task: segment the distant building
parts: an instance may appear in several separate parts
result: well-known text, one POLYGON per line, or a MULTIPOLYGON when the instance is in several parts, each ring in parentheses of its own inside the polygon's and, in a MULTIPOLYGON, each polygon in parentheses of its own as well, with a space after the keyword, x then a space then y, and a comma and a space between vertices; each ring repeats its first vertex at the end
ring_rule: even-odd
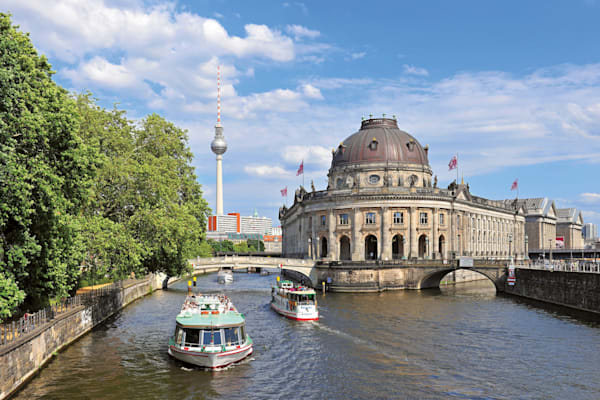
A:
POLYGON ((582 229, 583 235, 586 240, 591 240, 597 238, 598 238, 598 229, 596 224, 590 223, 585 223, 582 229))
POLYGON ((565 249, 580 249, 584 248, 584 242, 582 233, 583 219, 581 212, 575 208, 557 209, 557 225, 556 229, 557 239, 557 245, 562 237, 565 249))
MULTIPOLYGON (((557 211, 554 202, 547 198, 530 198, 528 199, 518 199, 516 203, 523 207, 525 214, 525 230, 528 240, 528 249, 541 250, 548 250, 555 248, 557 216, 557 211)), ((505 200, 506 203, 510 203, 516 200, 505 200)))
POLYGON ((249 240, 259 240, 264 242, 265 246, 265 252, 280 253, 282 240, 281 231, 281 227, 272 228, 272 220, 267 217, 261 217, 255 212, 254 216, 241 216, 240 213, 230 213, 226 215, 216 215, 208 217, 207 239, 219 241, 228 240, 237 243, 249 240))

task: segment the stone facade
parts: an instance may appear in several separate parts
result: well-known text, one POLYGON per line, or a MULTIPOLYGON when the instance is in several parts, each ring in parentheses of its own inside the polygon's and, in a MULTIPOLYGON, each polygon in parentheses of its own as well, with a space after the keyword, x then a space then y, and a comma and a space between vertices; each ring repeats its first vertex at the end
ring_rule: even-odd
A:
POLYGON ((327 190, 308 192, 302 187, 296 191, 294 205, 290 208, 280 208, 280 215, 283 231, 283 256, 336 261, 351 261, 409 259, 450 259, 462 256, 470 256, 476 259, 494 259, 523 258, 525 254, 525 217, 522 208, 515 202, 493 201, 471 195, 469 185, 452 183, 448 188, 438 188, 427 160, 428 148, 423 148, 413 137, 398 129, 394 119, 364 120, 360 131, 346 139, 334 152, 327 190))
POLYGON ((569 208, 565 209, 557 209, 558 217, 556 231, 557 237, 564 237, 564 248, 569 249, 580 249, 584 248, 584 240, 582 232, 583 222, 583 218, 581 212, 574 208, 569 208))

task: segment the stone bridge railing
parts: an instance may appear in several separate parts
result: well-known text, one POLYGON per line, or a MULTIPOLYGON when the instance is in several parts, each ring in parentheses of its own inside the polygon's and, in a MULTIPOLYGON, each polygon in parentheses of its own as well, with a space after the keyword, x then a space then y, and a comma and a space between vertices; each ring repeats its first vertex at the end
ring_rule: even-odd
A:
POLYGON ((288 258, 249 256, 224 256, 218 257, 202 258, 198 257, 194 259, 190 259, 189 262, 193 265, 195 269, 217 267, 225 265, 226 266, 236 265, 242 267, 252 266, 277 267, 281 264, 284 266, 293 267, 312 267, 316 264, 313 260, 288 258))

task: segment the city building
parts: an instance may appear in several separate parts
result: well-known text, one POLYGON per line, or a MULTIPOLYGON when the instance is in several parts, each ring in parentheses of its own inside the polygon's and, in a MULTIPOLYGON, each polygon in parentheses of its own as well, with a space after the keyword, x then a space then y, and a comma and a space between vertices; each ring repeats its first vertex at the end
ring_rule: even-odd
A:
POLYGON ((598 229, 596 224, 590 223, 585 223, 582 229, 583 235, 586 241, 598 238, 598 229))
POLYGON ((243 216, 239 213, 229 213, 226 215, 216 215, 208 217, 206 238, 218 241, 228 240, 237 243, 249 240, 258 240, 263 241, 265 248, 265 252, 276 253, 280 253, 282 240, 281 231, 279 227, 273 228, 271 218, 258 216, 256 210, 253 216, 243 216))
POLYGON ((574 208, 557 209, 556 242, 557 247, 561 247, 561 241, 562 243, 562 248, 569 249, 580 249, 584 248, 584 241, 582 232, 583 222, 582 212, 574 208))
MULTIPOLYGON (((555 242, 557 235, 557 210, 554 201, 547 198, 529 198, 525 199, 517 199, 517 204, 524 209, 526 222, 525 229, 528 241, 528 250, 548 250, 556 248, 555 242)), ((515 200, 505 200, 506 205, 515 201, 515 200)))
POLYGON ((360 130, 344 140, 332 152, 332 160, 328 175, 328 186, 326 190, 308 192, 302 187, 296 190, 293 205, 289 208, 282 206, 279 213, 283 232, 282 254, 287 257, 305 257, 330 261, 350 260, 354 261, 406 259, 449 259, 467 255, 477 259, 506 259, 510 257, 523 258, 526 253, 525 242, 525 212, 518 202, 493 201, 472 195, 468 184, 453 182, 446 188, 439 188, 428 161, 428 146, 423 147, 414 137, 398 128, 396 119, 371 118, 362 122, 360 130))

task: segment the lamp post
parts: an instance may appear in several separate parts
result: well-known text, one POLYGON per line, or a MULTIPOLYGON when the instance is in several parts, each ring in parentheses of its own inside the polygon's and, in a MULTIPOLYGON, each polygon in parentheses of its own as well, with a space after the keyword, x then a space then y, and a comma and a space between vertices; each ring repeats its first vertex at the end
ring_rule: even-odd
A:
POLYGON ((525 260, 529 260, 528 253, 528 235, 526 235, 524 236, 525 250, 525 260))
POLYGON ((508 237, 509 245, 509 258, 511 265, 513 262, 512 249, 512 245, 513 237, 512 233, 509 233, 508 237))
POLYGON ((310 259, 314 259, 313 254, 312 243, 312 239, 310 236, 308 239, 308 255, 310 259))
POLYGON ((427 237, 425 237, 425 253, 424 258, 427 259, 429 258, 429 238, 427 237))
POLYGON ((549 261, 552 262, 552 239, 549 239, 549 261))

